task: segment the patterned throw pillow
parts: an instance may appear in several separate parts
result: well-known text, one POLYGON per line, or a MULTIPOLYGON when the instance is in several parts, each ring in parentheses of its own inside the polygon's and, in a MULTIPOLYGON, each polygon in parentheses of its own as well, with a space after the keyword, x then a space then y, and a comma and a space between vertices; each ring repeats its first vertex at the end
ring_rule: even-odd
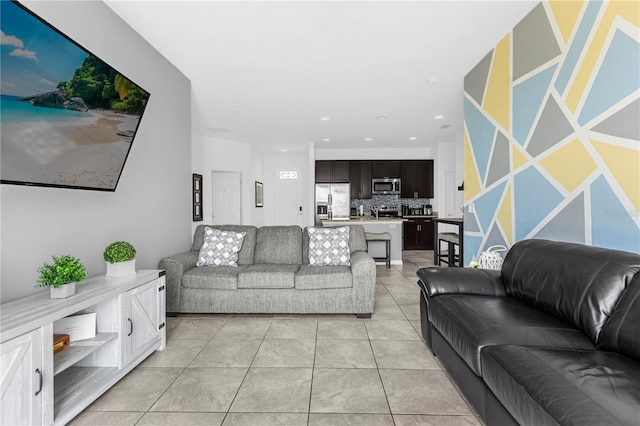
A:
POLYGON ((240 251, 246 232, 228 232, 206 227, 204 235, 204 242, 200 249, 197 266, 226 266, 237 267, 238 252, 240 251))
POLYGON ((328 228, 316 227, 308 227, 309 241, 309 265, 314 266, 338 265, 345 266, 350 266, 349 231, 349 227, 328 228))

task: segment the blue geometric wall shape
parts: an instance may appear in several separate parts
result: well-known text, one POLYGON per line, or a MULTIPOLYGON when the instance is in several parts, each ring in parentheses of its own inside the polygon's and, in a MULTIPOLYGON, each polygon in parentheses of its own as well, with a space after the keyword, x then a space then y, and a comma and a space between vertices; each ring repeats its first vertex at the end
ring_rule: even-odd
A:
POLYGON ((541 72, 518 84, 513 87, 513 136, 520 145, 523 147, 532 125, 546 94, 552 78, 556 69, 556 65, 553 66, 541 72))
POLYGON ((561 69, 555 82, 555 86, 559 94, 563 95, 570 78, 573 73, 575 68, 582 53, 588 38, 591 33, 595 21, 602 4, 600 1, 589 1, 587 8, 565 58, 561 69))
POLYGON ((578 119, 579 124, 583 125, 599 115, 627 96, 640 88, 640 44, 622 31, 617 30, 600 68, 578 119))
POLYGON ((479 254, 480 245, 482 242, 482 237, 467 235, 464 236, 463 257, 463 266, 468 267, 470 263, 473 259, 478 260, 479 254))
POLYGON ((515 220, 515 240, 518 241, 524 238, 564 199, 562 194, 533 166, 531 166, 514 176, 514 198, 515 220))
POLYGON ((467 127, 472 149, 475 157, 481 180, 484 181, 490 153, 492 148, 495 132, 495 128, 482 113, 469 101, 465 97, 464 102, 464 119, 467 127))
POLYGON ((591 185, 591 214, 592 236, 592 245, 601 247, 617 249, 636 253, 640 253, 640 229, 632 218, 632 214, 637 214, 626 209, 621 203, 604 176, 599 176, 591 185))
POLYGON ((495 188, 473 201, 476 214, 480 225, 485 233, 486 232, 496 214, 498 205, 504 191, 507 182, 503 182, 495 188))

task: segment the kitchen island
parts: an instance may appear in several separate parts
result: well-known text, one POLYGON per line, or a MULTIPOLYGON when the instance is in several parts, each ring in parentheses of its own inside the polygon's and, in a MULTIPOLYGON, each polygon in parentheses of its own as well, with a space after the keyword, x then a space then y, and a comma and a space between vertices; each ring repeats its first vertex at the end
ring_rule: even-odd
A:
MULTIPOLYGON (((383 217, 377 218, 369 216, 355 216, 349 219, 322 220, 323 226, 330 227, 352 225, 363 225, 365 232, 379 233, 388 232, 391 236, 391 265, 402 265, 403 235, 403 229, 402 224, 405 219, 397 217, 383 217)), ((374 257, 386 257, 386 247, 384 242, 370 242, 369 253, 374 257)), ((384 262, 376 262, 379 264, 384 264, 384 262)))

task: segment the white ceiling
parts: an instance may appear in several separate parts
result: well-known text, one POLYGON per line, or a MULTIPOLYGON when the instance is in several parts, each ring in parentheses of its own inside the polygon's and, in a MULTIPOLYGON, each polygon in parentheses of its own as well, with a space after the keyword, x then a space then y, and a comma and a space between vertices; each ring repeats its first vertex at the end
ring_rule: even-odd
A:
POLYGON ((463 121, 462 94, 464 76, 536 5, 538 1, 300 1, 129 1, 105 0, 108 5, 192 81, 194 135, 202 134, 251 144, 266 154, 287 150, 294 153, 307 151, 310 141, 318 148, 422 147, 461 139, 463 121), (433 76, 437 84, 428 83, 433 76))

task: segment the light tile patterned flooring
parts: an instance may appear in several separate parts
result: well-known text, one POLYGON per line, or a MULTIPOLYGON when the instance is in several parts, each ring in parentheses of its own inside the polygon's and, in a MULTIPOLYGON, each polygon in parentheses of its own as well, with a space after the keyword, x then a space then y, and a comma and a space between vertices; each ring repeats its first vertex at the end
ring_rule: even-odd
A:
POLYGON ((415 273, 419 268, 432 265, 432 251, 404 251, 402 266, 377 266, 376 305, 371 319, 359 320, 353 315, 186 315, 168 319, 168 344, 166 350, 156 352, 73 420, 73 425, 307 425, 365 425, 369 426, 398 425, 480 425, 479 421, 421 339, 419 316, 419 292, 415 273))

